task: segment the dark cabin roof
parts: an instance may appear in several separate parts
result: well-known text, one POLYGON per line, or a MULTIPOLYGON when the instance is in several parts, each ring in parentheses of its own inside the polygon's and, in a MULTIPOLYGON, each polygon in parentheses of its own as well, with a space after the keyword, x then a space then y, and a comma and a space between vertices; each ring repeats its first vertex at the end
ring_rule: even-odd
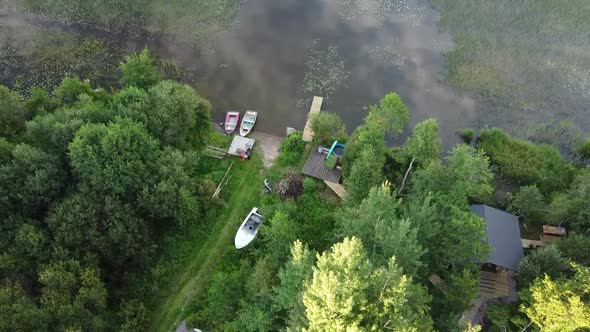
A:
POLYGON ((518 217, 511 214, 486 205, 472 205, 471 210, 476 214, 483 218, 486 223, 486 232, 487 242, 491 248, 492 252, 486 262, 510 269, 514 271, 518 271, 518 265, 523 256, 523 252, 518 217))

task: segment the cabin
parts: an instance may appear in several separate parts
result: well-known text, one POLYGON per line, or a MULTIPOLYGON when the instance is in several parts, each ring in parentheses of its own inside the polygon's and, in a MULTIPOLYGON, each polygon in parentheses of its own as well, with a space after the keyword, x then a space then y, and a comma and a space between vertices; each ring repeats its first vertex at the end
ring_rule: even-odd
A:
POLYGON ((518 266, 523 257, 523 251, 518 217, 507 212, 485 205, 470 205, 471 210, 486 222, 486 240, 492 251, 486 260, 480 263, 480 274, 478 286, 479 297, 471 305, 470 309, 464 312, 460 319, 459 324, 463 326, 482 324, 485 306, 492 301, 502 300, 506 302, 513 302, 517 300, 515 279, 514 275, 518 270, 518 266))
POLYGON ((485 269, 491 272, 496 272, 502 270, 518 271, 518 266, 523 257, 523 251, 518 217, 510 213, 485 205, 471 205, 470 207, 473 212, 484 219, 486 226, 486 240, 492 251, 489 257, 483 263, 482 269, 485 269))

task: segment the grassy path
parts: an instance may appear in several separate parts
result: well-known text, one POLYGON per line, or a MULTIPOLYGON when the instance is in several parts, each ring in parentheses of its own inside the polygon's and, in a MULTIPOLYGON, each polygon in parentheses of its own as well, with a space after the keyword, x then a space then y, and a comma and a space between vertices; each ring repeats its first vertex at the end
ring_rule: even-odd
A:
POLYGON ((224 190, 232 190, 227 200, 227 209, 219 216, 218 225, 213 233, 208 236, 206 241, 200 245, 196 244, 195 254, 182 271, 178 271, 178 275, 168 296, 163 299, 153 315, 151 331, 173 331, 179 322, 189 314, 183 311, 186 306, 206 285, 208 279, 225 253, 233 248, 233 238, 237 228, 245 216, 255 203, 260 194, 260 186, 262 182, 261 170, 262 164, 259 158, 255 158, 246 162, 236 162, 231 180, 235 183, 224 190))

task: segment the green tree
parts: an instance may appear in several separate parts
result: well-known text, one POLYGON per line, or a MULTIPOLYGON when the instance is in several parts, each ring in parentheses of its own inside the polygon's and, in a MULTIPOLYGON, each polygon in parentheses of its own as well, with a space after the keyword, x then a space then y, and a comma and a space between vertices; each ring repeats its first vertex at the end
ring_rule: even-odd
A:
POLYGON ((384 185, 372 188, 367 198, 357 207, 351 207, 344 210, 339 217, 340 235, 344 237, 350 237, 354 236, 360 239, 368 250, 368 255, 372 262, 376 264, 385 265, 392 256, 396 256, 396 263, 409 275, 414 275, 421 266, 421 256, 425 253, 417 239, 417 230, 412 224, 411 220, 401 217, 400 202, 396 202, 392 196, 388 186, 384 185))
POLYGON ((149 312, 145 305, 141 302, 137 300, 133 300, 127 301, 123 300, 120 305, 120 309, 117 313, 118 325, 120 331, 128 332, 143 331, 147 330, 149 326, 150 321, 150 317, 149 312))
POLYGON ((391 92, 381 99, 379 106, 371 106, 369 113, 365 119, 365 123, 373 129, 382 132, 387 135, 397 135, 402 133, 405 125, 409 120, 409 111, 397 93, 391 92))
POLYGON ((12 138, 24 130, 26 121, 30 118, 30 113, 26 111, 25 105, 22 98, 18 93, 10 91, 7 87, 0 85, 0 137, 12 138))
POLYGON ((427 313, 429 299, 425 289, 412 283, 411 277, 407 277, 397 265, 392 257, 387 267, 375 268, 367 258, 361 241, 353 237, 333 246, 331 252, 325 252, 319 257, 311 279, 304 291, 303 298, 310 331, 354 331, 390 328, 394 330, 415 330, 426 331, 431 330, 432 323, 427 313))
POLYGON ((432 160, 439 160, 442 147, 441 141, 439 137, 439 133, 438 122, 434 119, 428 119, 417 124, 414 129, 412 135, 407 140, 404 146, 404 152, 410 159, 415 158, 417 163, 424 166, 428 165, 432 160))
POLYGON ((588 138, 579 145, 576 152, 581 158, 586 160, 589 159, 590 159, 590 138, 588 138))
POLYGON ((88 252, 99 254, 106 266, 111 267, 110 272, 115 273, 122 269, 133 267, 132 263, 141 260, 149 251, 149 225, 136 215, 131 205, 123 203, 115 197, 93 197, 90 193, 78 192, 67 198, 56 206, 48 218, 47 223, 53 235, 53 245, 68 250, 68 256, 82 260, 88 252))
POLYGON ((297 240, 290 247, 291 257, 284 267, 280 269, 278 276, 280 281, 280 285, 274 288, 273 306, 279 310, 287 311, 287 326, 297 330, 307 327, 307 321, 305 315, 305 306, 303 302, 303 294, 304 286, 311 277, 314 260, 314 252, 309 250, 308 246, 297 240))
POLYGON ((574 233, 570 233, 567 237, 562 239, 556 243, 559 250, 564 256, 581 265, 590 266, 590 237, 580 234, 574 233))
POLYGON ((521 310, 540 330, 551 332, 572 332, 582 330, 590 329, 590 307, 587 303, 588 295, 590 291, 590 271, 585 267, 575 266, 576 274, 573 279, 555 279, 548 276, 535 280, 528 290, 521 292, 522 301, 521 310))
POLYGON ((114 95, 112 100, 113 108, 116 110, 118 114, 122 114, 126 116, 137 116, 149 113, 150 103, 150 97, 147 91, 134 86, 130 86, 123 89, 114 95))
POLYGON ((136 87, 143 89, 147 89, 151 87, 161 80, 161 77, 154 65, 154 59, 151 54, 150 50, 146 47, 141 52, 126 56, 123 62, 120 63, 119 68, 121 70, 122 74, 121 80, 124 85, 136 87))
POLYGON ((107 295, 107 291, 99 277, 97 269, 90 267, 81 266, 77 261, 70 260, 51 263, 40 273, 39 280, 43 287, 41 293, 41 302, 43 310, 51 317, 51 326, 60 330, 104 330, 107 325, 105 314, 107 295))
POLYGON ((65 177, 61 168, 55 157, 38 149, 25 144, 17 144, 12 151, 12 160, 6 164, 0 165, 0 219, 11 211, 19 211, 33 216, 46 208, 54 199, 58 197, 63 187, 65 181, 65 177))
POLYGON ((519 265, 519 271, 518 280, 524 286, 526 286, 533 282, 535 279, 540 278, 544 275, 547 275, 552 278, 556 278, 563 277, 565 273, 569 269, 570 263, 569 259, 563 256, 556 246, 552 245, 548 246, 542 247, 536 249, 529 255, 525 256, 519 265))
POLYGON ((543 196, 539 190, 534 184, 530 186, 521 187, 517 194, 513 198, 510 203, 509 210, 517 214, 527 220, 542 221, 544 217, 545 202, 543 196))
POLYGON ((34 116, 48 112, 52 112, 59 106, 59 102, 53 97, 48 94, 43 88, 37 87, 32 87, 29 92, 29 96, 25 102, 25 107, 29 113, 34 116))
POLYGON ((555 224, 563 223, 571 228, 571 230, 583 233, 590 229, 590 210, 587 203, 590 202, 590 168, 587 167, 579 171, 573 182, 571 187, 564 193, 558 194, 553 200, 550 205, 550 220, 555 224))
POLYGON ((29 297, 19 283, 9 280, 0 281, 0 331, 10 331, 21 332, 39 330, 48 331, 47 317, 46 313, 38 307, 33 298, 29 297))
POLYGON ((349 176, 345 180, 345 184, 347 188, 347 198, 354 203, 358 203, 367 197, 370 189, 375 186, 380 184, 384 180, 383 169, 385 158, 383 154, 379 154, 370 146, 363 151, 358 159, 354 162, 349 176))
POLYGON ((83 95, 93 96, 93 90, 90 85, 89 81, 82 81, 77 77, 65 77, 62 81, 59 87, 58 86, 54 92, 54 95, 61 104, 71 104, 79 101, 80 96, 83 95))
POLYGON ((112 194, 120 195, 122 197, 135 198, 143 188, 154 182, 159 145, 157 141, 149 135, 143 126, 126 119, 122 119, 108 125, 100 124, 86 124, 77 132, 75 137, 69 146, 69 156, 74 173, 78 176, 84 185, 88 185, 95 193, 112 194))
POLYGON ((128 108, 129 116, 143 123, 152 135, 159 139, 162 144, 182 149, 194 148, 201 149, 206 146, 210 131, 210 117, 211 105, 207 100, 201 97, 189 86, 170 81, 162 81, 148 91, 150 98, 150 107, 146 108, 135 107, 128 108))
POLYGON ((311 128, 314 134, 314 140, 324 145, 329 145, 335 140, 342 141, 346 139, 346 129, 343 120, 336 113, 322 112, 311 115, 311 128))

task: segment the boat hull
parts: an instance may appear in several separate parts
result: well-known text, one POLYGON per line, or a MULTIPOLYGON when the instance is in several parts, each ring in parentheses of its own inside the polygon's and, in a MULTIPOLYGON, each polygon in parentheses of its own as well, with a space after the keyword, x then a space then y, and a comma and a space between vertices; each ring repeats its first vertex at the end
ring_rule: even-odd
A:
POLYGON ((242 119, 241 125, 240 128, 240 136, 246 136, 250 133, 254 126, 256 122, 257 118, 257 112, 251 111, 247 111, 242 119))
POLYGON ((225 123, 224 127, 225 131, 228 135, 234 132, 238 125, 239 121, 239 112, 228 112, 226 115, 225 123))
POLYGON ((236 248, 241 249, 245 247, 254 240, 257 234, 259 225, 262 223, 262 217, 257 212, 258 208, 253 208, 244 220, 240 226, 236 234, 234 242, 236 248), (249 230, 247 225, 248 221, 254 216, 259 218, 260 222, 254 230, 249 230))

